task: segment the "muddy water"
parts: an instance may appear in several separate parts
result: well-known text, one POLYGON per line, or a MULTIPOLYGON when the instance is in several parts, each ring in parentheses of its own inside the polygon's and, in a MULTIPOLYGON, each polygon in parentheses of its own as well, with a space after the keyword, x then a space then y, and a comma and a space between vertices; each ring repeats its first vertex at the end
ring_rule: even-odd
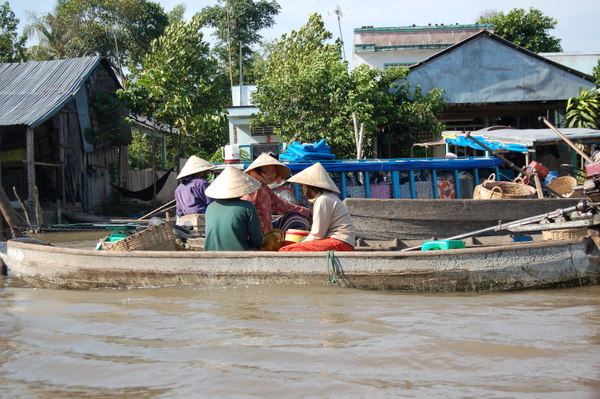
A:
POLYGON ((186 398, 190 397, 335 398, 419 397, 437 398, 596 398, 600 368, 600 287, 497 294, 459 295, 419 295, 370 292, 329 287, 298 287, 260 286, 206 289, 156 289, 125 291, 58 291, 28 288, 16 279, 0 277, 0 398, 186 398))

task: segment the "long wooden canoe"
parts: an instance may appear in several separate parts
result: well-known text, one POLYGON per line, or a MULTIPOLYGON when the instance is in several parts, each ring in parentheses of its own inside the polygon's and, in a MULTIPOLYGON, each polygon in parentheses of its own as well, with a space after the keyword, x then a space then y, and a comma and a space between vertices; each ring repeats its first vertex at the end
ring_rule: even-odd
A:
MULTIPOLYGON (((366 240, 389 240, 393 239, 404 240, 439 238, 447 237, 496 225, 500 222, 504 223, 572 206, 578 203, 579 199, 557 199, 553 198, 537 199, 509 199, 487 200, 457 199, 450 200, 430 199, 380 199, 346 198, 344 202, 349 210, 357 230, 357 237, 366 240)), ((135 220, 109 217, 64 211, 65 216, 72 222, 131 222, 135 220)), ((197 219, 199 232, 204 232, 204 220, 201 214, 197 219)))
POLYGON ((598 250, 592 239, 585 237, 579 240, 518 243, 497 246, 447 250, 403 252, 395 251, 359 251, 330 254, 323 252, 300 253, 252 252, 155 251, 113 252, 51 246, 14 241, 0 243, 0 255, 12 274, 37 287, 80 289, 118 288, 123 289, 174 286, 215 287, 257 284, 338 285, 345 287, 376 290, 423 292, 503 291, 533 288, 573 286, 596 284, 599 274, 598 250))

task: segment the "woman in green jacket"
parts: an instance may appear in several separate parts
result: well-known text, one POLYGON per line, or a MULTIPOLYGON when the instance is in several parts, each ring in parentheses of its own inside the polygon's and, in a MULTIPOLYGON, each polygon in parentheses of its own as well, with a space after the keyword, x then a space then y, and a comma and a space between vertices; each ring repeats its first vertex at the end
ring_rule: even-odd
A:
POLYGON ((233 166, 227 166, 224 170, 212 183, 206 190, 206 195, 215 200, 206 208, 205 219, 205 227, 206 237, 204 251, 233 251, 256 250, 263 244, 263 236, 257 211, 252 203, 240 199, 243 195, 253 193, 261 187, 261 183, 233 166))

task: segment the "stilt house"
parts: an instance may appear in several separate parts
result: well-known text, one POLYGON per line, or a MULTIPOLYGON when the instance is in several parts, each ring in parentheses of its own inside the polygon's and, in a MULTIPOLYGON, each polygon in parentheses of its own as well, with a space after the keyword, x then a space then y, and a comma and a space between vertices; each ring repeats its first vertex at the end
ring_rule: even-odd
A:
POLYGON ((120 171, 127 170, 127 146, 131 141, 131 130, 124 120, 127 111, 122 102, 117 99, 116 92, 121 86, 109 62, 101 57, 85 57, 50 61, 0 64, 0 153, 2 186, 11 200, 19 199, 31 205, 37 198, 41 204, 73 204, 85 211, 93 211, 111 192, 111 183, 125 184, 119 177, 120 171))

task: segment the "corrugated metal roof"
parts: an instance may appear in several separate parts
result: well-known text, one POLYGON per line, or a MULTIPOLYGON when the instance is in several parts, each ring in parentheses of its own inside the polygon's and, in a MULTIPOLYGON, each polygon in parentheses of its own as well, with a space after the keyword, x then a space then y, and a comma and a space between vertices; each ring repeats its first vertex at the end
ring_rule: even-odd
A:
POLYGON ((0 126, 23 125, 35 128, 54 115, 69 101, 73 99, 76 94, 101 62, 105 62, 108 67, 108 62, 101 57, 85 57, 79 58, 46 61, 19 63, 0 63, 0 126))
MULTIPOLYGON (((555 133, 552 129, 518 129, 507 127, 491 127, 471 132, 473 136, 487 138, 491 140, 506 143, 521 144, 530 147, 542 144, 560 143, 564 142, 560 136, 555 133)), ((584 128, 559 128, 559 131, 572 141, 577 142, 600 142, 600 130, 584 128)), ((449 135, 465 135, 455 131, 446 131, 442 134, 449 135)))
POLYGON ((580 88, 588 89, 594 87, 594 79, 590 76, 547 59, 514 44, 488 31, 482 31, 410 67, 408 79, 412 85, 419 85, 425 93, 435 87, 444 89, 444 98, 450 104, 507 102, 548 101, 565 100, 578 95, 580 88))

